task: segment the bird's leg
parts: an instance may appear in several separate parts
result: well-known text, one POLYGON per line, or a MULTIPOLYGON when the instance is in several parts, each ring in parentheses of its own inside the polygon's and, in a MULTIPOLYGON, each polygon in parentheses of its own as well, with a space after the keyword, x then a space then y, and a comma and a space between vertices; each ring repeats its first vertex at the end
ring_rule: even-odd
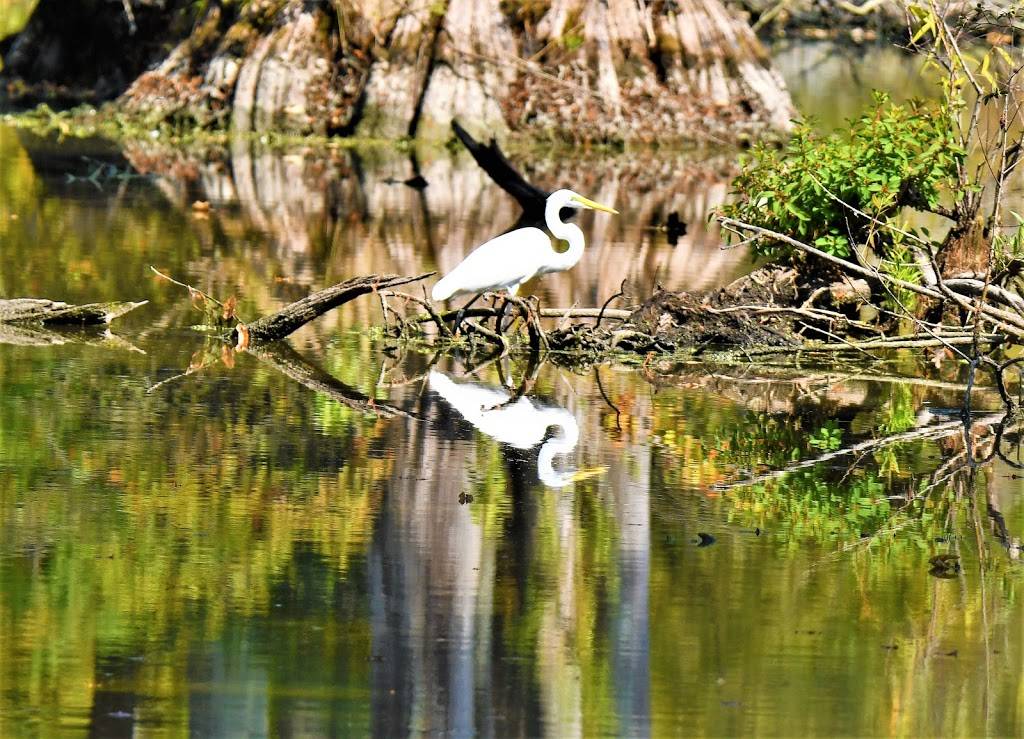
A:
POLYGON ((495 330, 500 334, 504 333, 503 321, 509 300, 506 298, 502 297, 500 307, 498 311, 495 323, 495 330))
POLYGON ((455 317, 451 332, 453 336, 457 335, 460 326, 465 316, 466 311, 482 296, 482 293, 473 297, 473 298, 460 308, 455 317))
POLYGON ((504 335, 505 329, 511 329, 516 319, 515 313, 512 315, 507 326, 502 325, 509 303, 517 305, 521 299, 517 298, 517 294, 521 283, 517 283, 509 286, 504 297, 496 325, 498 333, 504 335))
MULTIPOLYGON (((509 388, 511 394, 508 399, 494 406, 484 408, 484 410, 497 410, 513 405, 532 391, 538 375, 541 364, 538 360, 538 356, 536 352, 529 354, 528 363, 522 381, 517 385, 513 385, 511 374, 507 379, 503 379, 502 384, 509 388)), ((499 378, 502 374, 499 362, 499 378)))
POLYGON ((545 351, 549 351, 550 347, 548 340, 540 319, 540 304, 539 299, 534 295, 532 308, 535 321, 541 344, 545 351))

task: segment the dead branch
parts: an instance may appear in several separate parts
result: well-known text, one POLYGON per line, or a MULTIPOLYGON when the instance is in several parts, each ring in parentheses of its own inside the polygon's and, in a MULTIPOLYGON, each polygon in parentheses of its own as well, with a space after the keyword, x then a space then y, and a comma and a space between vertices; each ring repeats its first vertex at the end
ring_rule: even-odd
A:
MULTIPOLYGON (((893 337, 874 339, 863 341, 842 341, 835 343, 808 342, 797 350, 801 352, 826 352, 833 353, 853 350, 859 351, 891 349, 927 348, 968 345, 973 343, 975 338, 973 334, 964 334, 952 336, 939 334, 934 338, 906 337, 893 337)), ((791 353, 795 350, 791 347, 764 347, 745 350, 748 355, 755 356, 783 353, 791 353)), ((1001 341, 1003 337, 997 334, 985 334, 980 337, 981 342, 994 343, 1001 341)))
POLYGON ((598 319, 602 317, 612 319, 627 320, 632 314, 634 309, 586 308, 571 307, 569 308, 543 308, 539 309, 538 313, 541 318, 593 318, 598 319))
POLYGON ((982 280, 967 278, 949 278, 944 280, 944 284, 951 289, 960 292, 968 293, 972 296, 982 296, 991 297, 1003 304, 1013 308, 1020 313, 1024 314, 1024 298, 1008 290, 982 280))
POLYGON ((465 319, 464 323, 473 330, 496 344, 506 349, 508 348, 507 342, 503 335, 493 331, 470 319, 465 319))
MULTIPOLYGON (((380 292, 382 303, 386 306, 386 298, 391 297, 395 297, 419 305, 427 312, 422 321, 418 317, 411 320, 419 322, 432 321, 438 328, 441 333, 450 337, 452 333, 447 326, 443 317, 439 315, 429 301, 423 298, 404 293, 393 291, 380 292)), ((453 317, 456 312, 450 312, 453 317)), ((409 319, 402 319, 407 323, 409 319)))
MULTIPOLYGON (((601 308, 587 308, 571 307, 569 308, 541 308, 537 312, 541 318, 601 318, 601 308)), ((405 320, 414 323, 437 323, 438 318, 443 322, 453 321, 458 313, 458 308, 442 313, 424 313, 409 317, 405 320)), ((468 308, 464 313, 464 318, 493 318, 499 316, 499 310, 495 308, 483 307, 468 308)), ((633 313, 633 309, 605 309, 603 314, 605 318, 624 320, 628 319, 633 313)), ((384 295, 411 300, 420 304, 422 300, 406 294, 394 292, 389 292, 384 295)))
POLYGON ((197 302, 208 302, 213 304, 222 309, 226 309, 225 305, 222 301, 187 283, 182 282, 162 272, 151 265, 150 270, 160 278, 173 284, 184 288, 188 291, 191 298, 197 302))

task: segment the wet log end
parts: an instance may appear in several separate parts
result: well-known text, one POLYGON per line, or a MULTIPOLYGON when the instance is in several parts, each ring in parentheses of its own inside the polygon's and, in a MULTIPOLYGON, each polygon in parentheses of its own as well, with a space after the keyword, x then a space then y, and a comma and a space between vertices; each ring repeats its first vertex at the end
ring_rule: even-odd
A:
POLYGON ((96 325, 105 324, 145 304, 149 301, 134 302, 120 301, 74 305, 54 300, 31 298, 17 298, 15 299, 0 300, 0 323, 35 323, 49 325, 96 325))

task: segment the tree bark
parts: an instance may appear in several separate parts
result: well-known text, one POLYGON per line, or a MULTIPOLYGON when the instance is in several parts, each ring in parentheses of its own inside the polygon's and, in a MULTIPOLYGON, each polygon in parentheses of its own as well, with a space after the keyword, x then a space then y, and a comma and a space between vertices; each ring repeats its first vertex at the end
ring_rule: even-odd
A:
POLYGON ((106 33, 108 45, 98 64, 70 53, 81 33, 59 16, 67 4, 60 0, 41 0, 26 30, 11 42, 3 77, 89 89, 93 80, 97 99, 121 92, 121 104, 150 120, 245 131, 359 135, 378 138, 447 138, 456 117, 476 135, 510 130, 563 139, 609 141, 730 140, 766 129, 786 130, 795 114, 786 88, 749 26, 728 13, 721 0, 362 0, 207 0, 200 15, 187 0, 127 0, 139 26, 134 34, 124 30, 125 14, 122 0, 86 0, 92 20, 122 31, 106 33))
POLYGON ((375 43, 372 48, 373 60, 368 74, 357 133, 363 136, 392 139, 414 134, 420 100, 429 77, 434 45, 441 19, 430 3, 402 3, 402 9, 393 11, 395 20, 383 43, 375 43))
POLYGON ((508 128, 500 101, 501 92, 507 89, 515 77, 515 69, 506 60, 517 58, 517 44, 508 23, 501 11, 499 0, 450 0, 435 50, 432 68, 424 93, 416 128, 417 134, 425 138, 442 139, 451 136, 451 121, 457 119, 468 120, 475 128, 496 134, 505 132, 508 128))

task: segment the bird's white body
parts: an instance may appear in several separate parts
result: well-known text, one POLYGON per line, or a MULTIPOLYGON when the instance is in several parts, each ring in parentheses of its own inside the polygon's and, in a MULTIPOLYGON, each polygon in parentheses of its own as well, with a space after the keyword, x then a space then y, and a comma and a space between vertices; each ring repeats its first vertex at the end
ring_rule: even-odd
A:
POLYGON ((503 388, 468 382, 458 384, 442 372, 433 369, 429 375, 429 386, 466 420, 483 433, 505 444, 521 450, 528 450, 544 442, 538 454, 538 478, 547 485, 557 489, 585 476, 575 472, 559 472, 554 469, 553 463, 555 454, 565 454, 574 450, 579 438, 579 427, 575 417, 565 408, 543 404, 524 396, 505 406, 512 396, 503 388), (558 431, 545 441, 548 431, 552 426, 558 431))
POLYGON ((547 234, 535 227, 517 229, 490 240, 479 246, 451 271, 435 284, 431 293, 432 299, 438 301, 462 294, 477 294, 488 291, 505 290, 514 296, 522 284, 538 275, 571 269, 582 257, 585 246, 584 234, 578 226, 560 221, 559 212, 564 207, 591 208, 616 213, 613 209, 593 202, 569 190, 559 190, 549 196, 545 206, 545 223, 555 237, 568 242, 569 248, 563 252, 555 251, 547 234))
POLYGON ((515 230, 497 237, 483 244, 472 252, 450 272, 433 286, 431 295, 434 300, 444 300, 455 296, 504 289, 514 296, 522 284, 538 274, 538 266, 546 256, 552 252, 550 239, 542 230, 534 227, 528 227, 515 230))

